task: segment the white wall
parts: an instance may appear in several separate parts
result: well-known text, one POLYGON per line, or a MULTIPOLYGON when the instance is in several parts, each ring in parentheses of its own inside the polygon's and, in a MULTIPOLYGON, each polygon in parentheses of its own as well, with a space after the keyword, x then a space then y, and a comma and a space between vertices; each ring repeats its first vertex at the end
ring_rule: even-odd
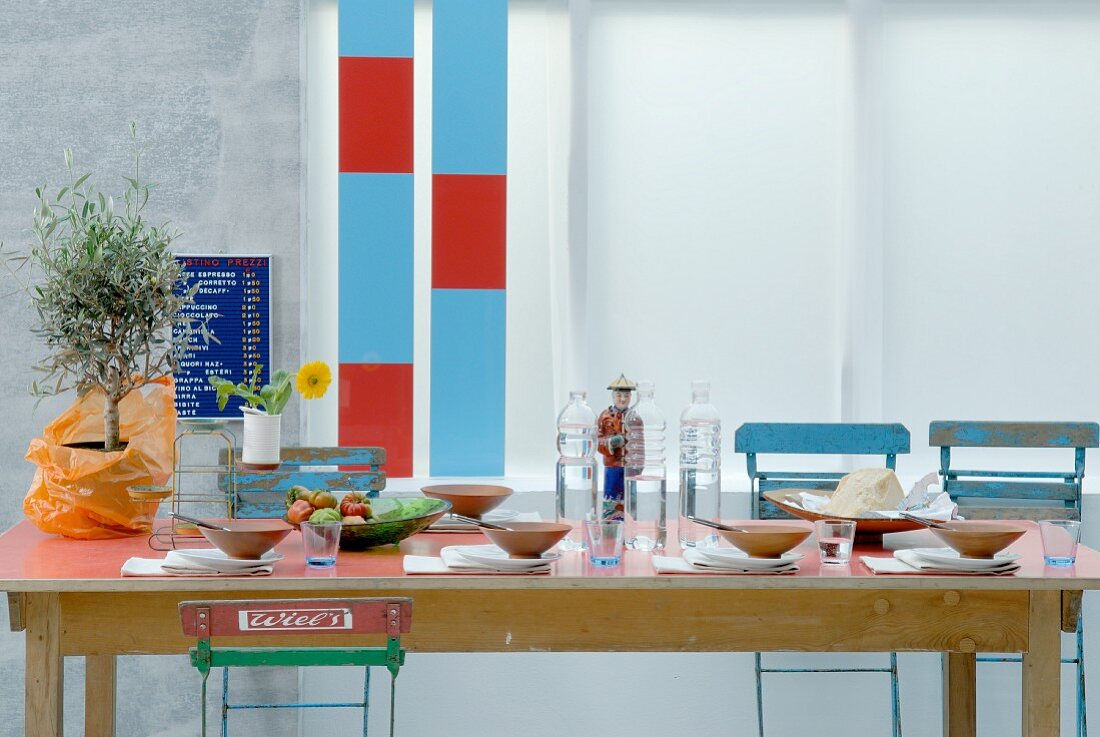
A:
MULTIPOLYGON (((726 487, 744 489, 744 461, 732 452, 732 432, 743 421, 901 421, 913 432, 913 455, 898 461, 902 477, 919 477, 938 463, 925 444, 930 419, 1096 419, 1099 394, 1088 373, 1100 352, 1087 301, 1098 286, 1100 215, 1100 1, 942 2, 871 0, 776 2, 709 0, 513 0, 510 26, 507 474, 515 487, 536 491, 551 487, 554 413, 574 384, 588 389, 594 408, 605 404, 605 383, 620 372, 657 381, 658 400, 672 421, 687 401, 689 380, 709 377, 726 426, 726 487)), ((413 656, 400 685, 401 725, 406 734, 511 735, 522 716, 530 737, 570 734, 753 733, 751 660, 745 655, 413 656), (470 700, 470 682, 487 696, 470 700)), ((885 733, 889 713, 886 680, 872 676, 817 677, 792 675, 769 680, 769 735, 885 733), (804 709, 783 708, 791 693, 809 701, 804 709), (830 714, 845 728, 829 731, 830 714)), ((939 661, 934 655, 901 655, 905 734, 939 735, 939 661)), ((1018 670, 991 666, 981 670, 981 734, 1017 735, 1018 670)), ((430 172, 430 3, 417 2, 417 172, 430 172)), ((427 300, 417 310, 416 474, 427 473, 427 300)), ((430 272, 430 177, 421 176, 417 197, 417 279, 430 272)), ((355 674, 306 675, 306 698, 355 688, 355 674)), ((323 319, 310 320, 309 346, 336 341, 323 319)), ((523 494, 516 504, 550 514, 549 495, 523 494)), ((387 694, 376 687, 373 731, 384 730, 387 694)), ((313 415, 310 437, 328 437, 335 415, 313 415)), ((336 246, 324 230, 310 229, 312 254, 336 246)), ((1066 455, 1037 453, 1022 458, 1029 465, 1065 464, 1066 455)), ((355 719, 326 721, 326 734, 355 734, 355 719)), ((1067 679, 1062 721, 1068 734, 1074 707, 1067 679)), ((419 479, 391 481, 391 488, 416 489, 419 479)), ((333 0, 312 0, 312 18, 333 0)), ((1086 505, 1087 529, 1100 522, 1086 505)), ((1100 479, 1100 454, 1088 459, 1100 479)))

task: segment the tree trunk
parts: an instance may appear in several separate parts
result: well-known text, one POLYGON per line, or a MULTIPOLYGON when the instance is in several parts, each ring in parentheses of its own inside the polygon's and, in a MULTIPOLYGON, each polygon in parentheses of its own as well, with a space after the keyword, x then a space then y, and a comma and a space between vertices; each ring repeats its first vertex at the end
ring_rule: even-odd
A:
POLYGON ((119 375, 116 369, 111 369, 108 378, 108 385, 105 392, 104 413, 104 451, 116 451, 119 447, 120 421, 117 397, 120 383, 119 375))

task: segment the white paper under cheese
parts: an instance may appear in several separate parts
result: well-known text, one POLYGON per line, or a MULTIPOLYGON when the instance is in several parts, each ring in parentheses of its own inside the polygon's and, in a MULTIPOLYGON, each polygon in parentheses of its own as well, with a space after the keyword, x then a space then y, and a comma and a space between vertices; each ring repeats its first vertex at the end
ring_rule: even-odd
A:
POLYGON ((824 508, 824 513, 841 517, 859 517, 873 511, 894 510, 904 497, 904 492, 893 470, 882 468, 866 468, 854 471, 841 479, 830 501, 824 508))

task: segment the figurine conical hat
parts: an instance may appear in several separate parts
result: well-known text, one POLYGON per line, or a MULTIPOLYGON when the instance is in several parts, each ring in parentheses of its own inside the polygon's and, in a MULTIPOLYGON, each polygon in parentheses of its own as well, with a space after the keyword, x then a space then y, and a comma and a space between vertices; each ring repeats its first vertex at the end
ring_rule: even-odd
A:
POLYGON ((636 389, 638 385, 626 378, 624 374, 620 374, 620 377, 609 384, 607 388, 613 391, 632 391, 636 389))

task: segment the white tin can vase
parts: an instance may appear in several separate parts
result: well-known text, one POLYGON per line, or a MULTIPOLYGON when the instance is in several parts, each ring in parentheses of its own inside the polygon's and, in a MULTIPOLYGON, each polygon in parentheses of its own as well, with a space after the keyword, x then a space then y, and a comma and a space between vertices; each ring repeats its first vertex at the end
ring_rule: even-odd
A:
POLYGON ((242 409, 244 423, 243 432, 243 447, 241 461, 245 465, 258 466, 277 467, 281 461, 280 453, 281 443, 281 414, 271 415, 248 407, 242 409))

